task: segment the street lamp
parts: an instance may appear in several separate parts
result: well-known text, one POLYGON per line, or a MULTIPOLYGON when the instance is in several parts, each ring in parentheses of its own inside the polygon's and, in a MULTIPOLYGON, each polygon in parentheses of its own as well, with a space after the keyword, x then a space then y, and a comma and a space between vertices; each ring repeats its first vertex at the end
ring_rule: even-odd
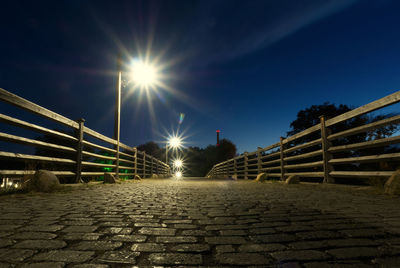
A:
POLYGON ((168 151, 169 147, 171 147, 175 149, 180 148, 182 143, 181 138, 180 138, 177 136, 171 136, 166 144, 166 162, 168 165, 168 151))
POLYGON ((179 170, 183 165, 183 161, 180 159, 176 159, 174 162, 174 167, 178 168, 179 170))
MULTIPOLYGON (((157 69, 150 63, 145 61, 139 60, 133 60, 130 69, 130 80, 127 82, 134 82, 139 88, 143 88, 147 89, 156 85, 158 81, 157 69)), ((120 121, 121 99, 122 75, 122 63, 121 56, 119 56, 117 64, 118 72, 118 77, 116 91, 116 103, 114 127, 114 139, 117 140, 116 149, 116 177, 119 178, 119 159, 120 137, 120 121)))

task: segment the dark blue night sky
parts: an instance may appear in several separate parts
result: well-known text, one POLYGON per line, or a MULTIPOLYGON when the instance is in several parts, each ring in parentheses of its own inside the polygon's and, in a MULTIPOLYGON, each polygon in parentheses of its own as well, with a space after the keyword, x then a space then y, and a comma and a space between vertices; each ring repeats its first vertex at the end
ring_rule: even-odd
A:
POLYGON ((298 111, 314 104, 329 102, 357 107, 397 91, 400 84, 400 1, 305 0, 253 1, 194 1, 77 1, 16 1, 2 2, 0 21, 0 87, 72 119, 85 118, 87 126, 112 138, 113 130, 117 56, 120 52, 124 61, 151 48, 151 58, 159 60, 163 65, 163 83, 169 87, 148 94, 137 91, 129 95, 129 86, 124 87, 121 126, 121 141, 133 146, 152 140, 162 142, 165 136, 178 128, 179 113, 185 113, 185 118, 180 129, 185 131, 187 145, 203 147, 215 143, 215 130, 220 129, 222 138, 228 138, 236 144, 239 152, 256 150, 257 146, 263 147, 276 142, 287 132, 298 111))

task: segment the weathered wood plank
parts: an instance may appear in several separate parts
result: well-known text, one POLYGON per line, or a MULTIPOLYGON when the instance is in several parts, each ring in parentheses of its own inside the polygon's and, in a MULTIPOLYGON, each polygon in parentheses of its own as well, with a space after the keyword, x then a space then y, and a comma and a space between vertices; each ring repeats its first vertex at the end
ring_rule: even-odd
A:
POLYGON ((312 152, 306 153, 299 155, 298 155, 287 157, 284 158, 285 161, 288 161, 300 159, 307 158, 319 155, 322 155, 322 148, 321 150, 317 150, 312 152))
POLYGON ((82 165, 84 166, 88 166, 103 167, 116 167, 116 165, 112 164, 96 163, 94 162, 82 161, 82 165))
POLYGON ((328 151, 332 152, 336 152, 348 150, 361 149, 388 145, 398 143, 400 142, 400 136, 396 136, 392 137, 386 138, 376 140, 363 142, 346 145, 336 146, 332 146, 328 151))
POLYGON ((76 129, 79 127, 78 123, 61 115, 51 111, 36 104, 14 94, 9 92, 2 88, 0 88, 0 100, 33 113, 34 113, 49 119, 62 124, 76 129))
POLYGON ((281 176, 281 174, 279 173, 268 173, 268 177, 276 177, 280 178, 281 176))
MULTIPOLYGON (((32 175, 36 173, 36 170, 0 170, 0 175, 13 177, 15 176, 19 177, 20 176, 28 175, 32 175)), ((68 176, 75 176, 75 173, 70 171, 50 171, 57 176, 67 177, 68 176)))
POLYGON ((280 170, 281 170, 281 167, 280 166, 276 166, 276 167, 262 168, 261 170, 265 172, 265 171, 280 170))
POLYGON ((397 92, 365 105, 342 114, 326 121, 326 126, 330 126, 344 121, 352 118, 358 116, 377 110, 396 103, 400 101, 400 91, 397 91, 397 92))
POLYGON ((129 164, 133 164, 136 162, 133 161, 121 158, 120 159, 120 163, 122 160, 122 162, 131 163, 129 164))
POLYGON ((135 151, 135 147, 131 147, 120 142, 120 147, 128 151, 133 152, 135 151))
POLYGON ((84 129, 84 133, 85 133, 93 137, 103 141, 109 143, 113 145, 116 145, 117 143, 117 141, 104 135, 97 132, 85 126, 84 129))
POLYGON ((390 153, 392 154, 388 154, 372 155, 359 157, 343 158, 339 158, 330 160, 329 163, 334 164, 356 163, 365 162, 376 162, 386 160, 395 160, 400 158, 400 153, 390 153))
POLYGON ((81 176, 84 177, 100 176, 103 176, 104 174, 105 173, 110 173, 115 175, 115 172, 85 172, 81 172, 81 176))
POLYGON ((284 151, 285 154, 298 150, 314 146, 322 143, 322 139, 320 138, 306 143, 289 148, 285 150, 284 151))
MULTIPOLYGON (((134 159, 134 155, 132 155, 122 152, 120 152, 120 155, 122 155, 128 157, 132 159, 134 159)), ((120 160, 122 159, 120 156, 120 160)))
POLYGON ((0 114, 0 122, 8 123, 8 124, 26 129, 36 131, 41 133, 53 135, 62 138, 73 141, 78 141, 78 139, 74 137, 58 131, 48 129, 35 124, 32 124, 25 121, 21 120, 2 114, 0 114))
POLYGON ((281 152, 274 152, 276 153, 269 154, 262 156, 261 155, 261 160, 267 159, 270 158, 276 157, 281 155, 281 152))
POLYGON ((106 147, 92 143, 84 140, 83 143, 84 144, 91 147, 102 150, 110 152, 115 154, 116 152, 116 150, 106 147))
POLYGON ((324 173, 322 172, 296 172, 292 173, 286 173, 286 176, 296 175, 300 177, 319 177, 323 178, 324 177, 324 173))
POLYGON ((365 178, 372 177, 389 177, 396 171, 333 171, 329 173, 331 174, 330 175, 334 177, 367 177, 365 178))
POLYGON ((333 134, 328 136, 328 140, 332 140, 343 137, 365 132, 384 126, 391 124, 399 123, 400 121, 400 115, 396 116, 393 116, 393 117, 377 121, 372 123, 357 127, 347 130, 333 134))
POLYGON ((268 161, 262 163, 263 167, 265 165, 268 165, 280 163, 281 160, 280 159, 277 159, 268 161))
MULTIPOLYGON (((123 169, 130 170, 134 170, 135 168, 131 166, 124 166, 120 164, 120 170, 123 169)), ((120 172, 120 174, 124 174, 122 173, 120 172)))
POLYGON ((114 157, 106 156, 98 154, 85 151, 83 151, 83 155, 90 156, 97 158, 110 160, 115 161, 116 158, 114 157))
POLYGON ((4 133, 0 132, 0 140, 6 141, 8 142, 12 142, 25 145, 30 145, 36 147, 42 147, 49 148, 54 150, 67 152, 76 153, 76 149, 56 144, 48 143, 40 141, 22 137, 4 133))
POLYGON ((264 152, 270 150, 274 148, 278 148, 280 146, 280 142, 277 142, 277 143, 270 145, 259 150, 264 152))
POLYGON ((316 161, 314 162, 313 162, 301 164, 285 165, 285 169, 291 169, 304 168, 315 167, 322 166, 323 165, 323 161, 316 161))
POLYGON ((0 151, 0 158, 10 158, 18 160, 38 161, 49 162, 53 162, 69 164, 76 164, 76 161, 68 159, 58 158, 51 157, 47 157, 32 155, 15 153, 0 151))
POLYGON ((320 124, 319 124, 305 130, 287 138, 283 140, 283 144, 285 144, 292 141, 300 138, 315 132, 319 130, 320 130, 320 124))

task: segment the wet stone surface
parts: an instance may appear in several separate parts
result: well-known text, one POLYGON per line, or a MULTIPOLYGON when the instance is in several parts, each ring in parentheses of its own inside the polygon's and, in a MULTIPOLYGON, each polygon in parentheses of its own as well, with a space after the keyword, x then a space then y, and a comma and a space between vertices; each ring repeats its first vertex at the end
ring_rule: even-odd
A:
POLYGON ((249 181, 198 179, 181 180, 163 179, 146 179, 139 182, 78 188, 70 192, 43 194, 36 193, 4 196, 0 197, 0 267, 56 267, 99 268, 112 267, 186 267, 232 267, 400 267, 400 198, 381 195, 367 189, 347 186, 313 184, 286 185, 278 183, 256 183, 249 181))

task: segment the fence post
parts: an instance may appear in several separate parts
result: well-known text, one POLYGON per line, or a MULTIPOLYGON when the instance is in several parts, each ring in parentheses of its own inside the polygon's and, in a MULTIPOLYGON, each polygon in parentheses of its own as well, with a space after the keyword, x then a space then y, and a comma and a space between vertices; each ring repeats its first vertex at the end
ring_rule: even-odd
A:
POLYGON ((134 147, 134 175, 136 176, 138 174, 137 169, 138 168, 137 165, 137 161, 138 151, 136 147, 134 147))
POLYGON ((81 180, 82 163, 83 153, 83 141, 84 131, 83 133, 84 128, 84 124, 85 120, 82 118, 77 121, 79 125, 78 132, 77 154, 76 163, 76 174, 75 183, 79 183, 81 180))
POLYGON ((153 158, 151 155, 151 170, 150 174, 151 172, 150 176, 152 177, 153 173, 153 158))
POLYGON ((233 174, 234 178, 238 179, 237 170, 237 160, 238 159, 234 158, 234 176, 233 174))
POLYGON ((258 148, 257 151, 257 174, 260 174, 261 172, 262 167, 261 156, 262 148, 258 148))
POLYGON ((281 175, 281 180, 285 180, 285 176, 284 161, 284 147, 283 142, 284 138, 282 137, 280 137, 280 159, 281 175))
POLYGON ((118 140, 117 139, 117 144, 115 148, 116 148, 116 168, 115 173, 116 171, 116 176, 115 176, 118 180, 119 178, 119 164, 120 160, 119 162, 120 154, 120 144, 118 140))
POLYGON ((244 170, 245 172, 244 177, 247 181, 248 177, 248 154, 246 151, 244 154, 244 170))
POLYGON ((143 155, 143 177, 141 178, 145 178, 146 174, 146 153, 144 150, 143 155))
POLYGON ((333 170, 333 169, 332 165, 328 163, 330 162, 328 161, 332 159, 332 154, 328 151, 330 146, 331 146, 331 142, 326 138, 332 133, 330 129, 326 127, 325 122, 325 118, 324 116, 320 116, 321 128, 321 140, 322 146, 323 166, 324 178, 323 182, 326 183, 334 183, 334 178, 328 174, 333 170))

